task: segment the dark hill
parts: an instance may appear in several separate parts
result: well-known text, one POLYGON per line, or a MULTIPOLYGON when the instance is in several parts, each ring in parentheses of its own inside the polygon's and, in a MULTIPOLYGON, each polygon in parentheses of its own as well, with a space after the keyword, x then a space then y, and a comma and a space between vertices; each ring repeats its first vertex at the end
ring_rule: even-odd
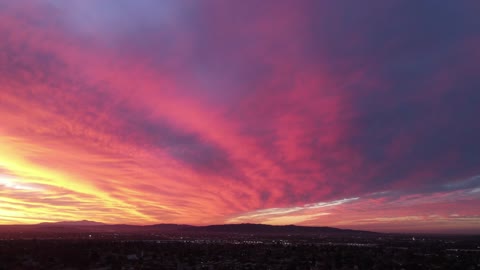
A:
POLYGON ((34 225, 0 225, 0 233, 10 232, 41 233, 99 233, 136 234, 169 233, 174 234, 178 233, 191 235, 200 234, 238 234, 261 235, 322 235, 329 234, 333 235, 346 234, 377 234, 373 232, 353 230, 341 229, 330 227, 316 227, 289 225, 284 225, 280 226, 276 225, 254 224, 226 224, 220 225, 198 226, 175 224, 160 224, 140 226, 138 225, 114 224, 107 224, 91 221, 83 220, 81 221, 69 221, 46 223, 42 223, 34 225))
POLYGON ((225 233, 248 234, 372 234, 373 232, 353 230, 340 229, 331 227, 313 227, 307 226, 285 225, 275 225, 255 224, 251 224, 247 223, 245 224, 232 224, 216 225, 193 227, 184 228, 183 230, 193 232, 216 233, 225 233))

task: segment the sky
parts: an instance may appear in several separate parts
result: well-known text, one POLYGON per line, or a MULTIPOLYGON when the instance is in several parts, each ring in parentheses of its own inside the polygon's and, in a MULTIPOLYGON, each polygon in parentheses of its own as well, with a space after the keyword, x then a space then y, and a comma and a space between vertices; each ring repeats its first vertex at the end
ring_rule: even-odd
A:
POLYGON ((198 225, 232 223, 292 224, 371 230, 385 232, 480 233, 480 21, 480 4, 475 0, 437 0, 415 1, 381 0, 355 1, 299 0, 228 1, 222 0, 103 0, 22 0, 16 1, 0 0, 0 224, 22 224, 85 219, 108 223, 148 224, 177 223, 198 225))

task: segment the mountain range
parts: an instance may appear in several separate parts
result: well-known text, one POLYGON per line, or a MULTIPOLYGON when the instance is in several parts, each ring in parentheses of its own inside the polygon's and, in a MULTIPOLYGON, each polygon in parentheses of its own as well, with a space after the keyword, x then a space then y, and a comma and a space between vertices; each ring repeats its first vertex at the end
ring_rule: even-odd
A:
POLYGON ((318 227, 290 225, 277 225, 255 224, 246 223, 240 224, 225 224, 219 225, 197 226, 178 224, 133 225, 121 224, 108 224, 86 220, 79 221, 46 222, 32 225, 0 225, 0 232, 14 232, 19 231, 33 233, 55 232, 59 233, 63 232, 82 233, 90 232, 95 233, 168 233, 203 234, 255 234, 259 235, 276 234, 306 235, 325 234, 377 234, 373 232, 344 229, 329 227, 318 227))

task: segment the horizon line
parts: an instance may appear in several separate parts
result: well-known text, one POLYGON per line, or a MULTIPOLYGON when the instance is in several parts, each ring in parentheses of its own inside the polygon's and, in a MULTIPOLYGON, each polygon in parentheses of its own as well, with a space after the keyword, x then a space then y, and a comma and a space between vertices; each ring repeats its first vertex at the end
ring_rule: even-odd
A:
MULTIPOLYGON (((81 220, 71 221, 65 220, 67 221, 49 221, 36 223, 12 224, 0 224, 0 226, 32 226, 45 224, 72 223, 88 222, 95 223, 99 223, 95 226, 134 226, 143 227, 159 225, 175 225, 180 226, 203 227, 213 226, 236 225, 261 225, 278 227, 291 226, 301 227, 320 228, 331 228, 344 230, 361 231, 374 233, 387 234, 396 234, 427 235, 480 235, 480 231, 460 230, 454 232, 451 230, 416 231, 396 230, 389 231, 385 230, 372 230, 367 228, 365 229, 358 229, 347 227, 319 226, 291 224, 277 224, 255 223, 237 223, 209 224, 197 225, 182 223, 163 223, 141 224, 115 223, 108 223, 89 220, 81 220)), ((90 226, 88 225, 77 225, 80 226, 90 226)))

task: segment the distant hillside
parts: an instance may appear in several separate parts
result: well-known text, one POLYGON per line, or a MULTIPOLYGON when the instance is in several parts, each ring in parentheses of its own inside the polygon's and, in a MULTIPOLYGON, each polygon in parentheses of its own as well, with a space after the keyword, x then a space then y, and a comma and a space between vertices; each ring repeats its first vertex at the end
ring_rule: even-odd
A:
POLYGON ((307 226, 285 225, 276 225, 254 224, 250 224, 233 224, 215 225, 185 228, 184 231, 190 231, 212 233, 226 233, 249 234, 320 234, 333 233, 337 234, 342 233, 373 233, 367 231, 349 230, 330 227, 311 227, 307 226))
POLYGON ((188 230, 196 227, 191 225, 175 224, 157 224, 153 225, 148 225, 143 227, 146 228, 154 230, 169 231, 177 231, 188 230))
POLYGON ((19 232, 42 233, 116 233, 120 234, 125 233, 131 234, 162 233, 201 234, 243 234, 266 235, 308 235, 331 234, 376 234, 372 232, 341 229, 330 227, 314 227, 290 225, 276 226, 278 225, 252 224, 226 224, 220 225, 198 226, 175 224, 160 224, 140 226, 138 225, 114 224, 107 224, 99 222, 84 220, 79 221, 46 222, 33 225, 0 225, 0 232, 19 232))

